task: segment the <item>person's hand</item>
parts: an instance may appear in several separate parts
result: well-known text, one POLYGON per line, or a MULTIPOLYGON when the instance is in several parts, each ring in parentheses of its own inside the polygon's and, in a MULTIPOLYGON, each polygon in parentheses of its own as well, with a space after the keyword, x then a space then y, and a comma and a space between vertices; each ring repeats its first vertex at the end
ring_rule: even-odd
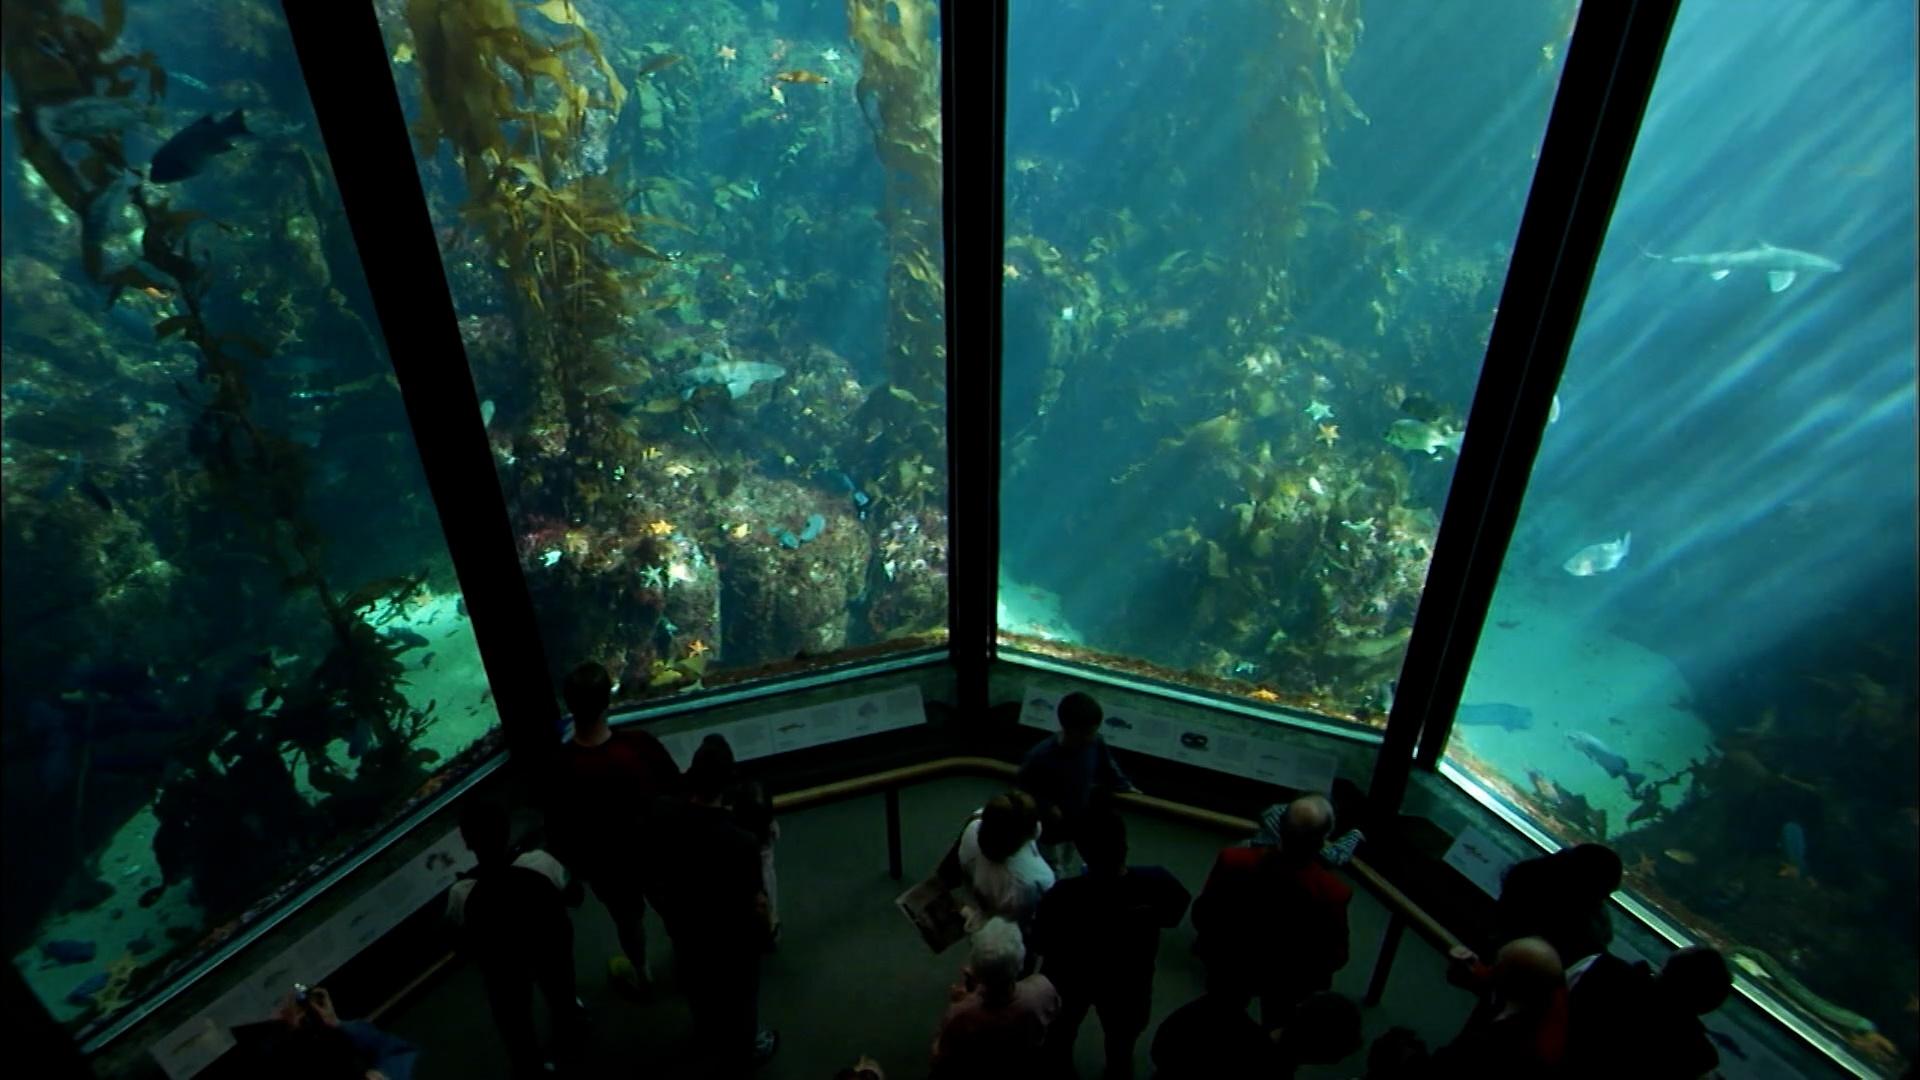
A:
POLYGON ((333 1005, 330 994, 325 988, 317 987, 309 991, 307 1006, 312 1012, 325 1026, 337 1028, 340 1022, 333 1005))

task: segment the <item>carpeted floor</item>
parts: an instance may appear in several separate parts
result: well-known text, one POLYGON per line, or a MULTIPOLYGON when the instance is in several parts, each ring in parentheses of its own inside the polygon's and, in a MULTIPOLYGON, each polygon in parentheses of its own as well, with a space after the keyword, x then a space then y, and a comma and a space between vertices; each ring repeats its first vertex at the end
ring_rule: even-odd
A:
MULTIPOLYGON (((947 988, 966 959, 964 942, 940 956, 932 955, 892 904, 893 897, 934 867, 968 813, 998 789, 988 780, 953 779, 911 788, 901 795, 906 882, 887 877, 883 799, 877 795, 782 817, 778 861, 782 946, 764 962, 760 1015, 781 1033, 781 1049, 759 1075, 766 1080, 823 1080, 864 1052, 881 1061, 892 1080, 923 1076, 947 988)), ((658 992, 647 1003, 625 999, 609 988, 605 962, 618 947, 605 913, 591 898, 576 915, 579 990, 594 1016, 590 1038, 594 1077, 669 1076, 684 1044, 689 1015, 672 982, 669 945, 656 918, 648 918, 658 992)), ((476 972, 462 964, 418 1000, 386 1019, 385 1027, 423 1046, 417 1080, 482 1080, 507 1074, 476 972)), ((1469 1012, 1470 1000, 1443 982, 1444 958, 1411 933, 1403 941, 1383 1005, 1365 1011, 1367 1038, 1395 1024, 1410 1026, 1435 1046, 1452 1037, 1469 1012)), ((1129 817, 1133 863, 1164 865, 1195 891, 1227 837, 1138 815, 1129 817)), ((1189 951, 1192 929, 1185 924, 1163 936, 1155 995, 1154 1024, 1201 991, 1201 970, 1189 951)), ((1358 887, 1352 915, 1352 960, 1335 987, 1358 1000, 1364 990, 1385 924, 1385 911, 1358 887)), ((1079 1034, 1076 1057, 1082 1077, 1100 1076, 1102 1051, 1097 1019, 1090 1018, 1079 1034)), ((1302 1077, 1348 1077, 1360 1074, 1364 1050, 1340 1065, 1301 1070, 1302 1077)), ((1150 1076, 1151 1029, 1136 1048, 1138 1076, 1150 1076)))

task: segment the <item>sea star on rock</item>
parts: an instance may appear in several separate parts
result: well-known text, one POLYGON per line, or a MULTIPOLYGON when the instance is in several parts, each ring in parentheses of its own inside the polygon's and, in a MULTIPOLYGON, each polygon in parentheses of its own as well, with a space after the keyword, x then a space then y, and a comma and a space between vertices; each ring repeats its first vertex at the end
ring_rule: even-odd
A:
POLYGON ((695 639, 687 647, 689 656, 698 656, 704 654, 709 651, 709 647, 701 640, 695 639))
POLYGON ((836 49, 829 47, 820 54, 823 61, 830 64, 837 63, 842 59, 841 54, 836 49))
POLYGON ((1328 420, 1334 416, 1334 411, 1329 405, 1314 399, 1303 411, 1316 422, 1328 420))
POLYGON ((1318 433, 1316 439, 1331 447, 1339 437, 1338 425, 1324 424, 1319 424, 1318 433))
POLYGON ((656 536, 670 536, 675 530, 675 526, 671 523, 664 520, 656 520, 648 525, 649 532, 656 536))
POLYGON ((644 584, 653 588, 662 589, 670 587, 670 581, 665 572, 664 568, 656 565, 646 567, 642 572, 642 579, 644 584))
POLYGON ((715 55, 723 61, 723 66, 730 66, 733 61, 737 58, 737 50, 731 46, 723 44, 718 47, 715 55))

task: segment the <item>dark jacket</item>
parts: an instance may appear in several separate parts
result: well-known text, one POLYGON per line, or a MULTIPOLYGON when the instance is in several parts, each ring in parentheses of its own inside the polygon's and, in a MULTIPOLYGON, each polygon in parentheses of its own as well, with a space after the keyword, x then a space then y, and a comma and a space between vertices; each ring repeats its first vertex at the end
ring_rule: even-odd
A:
POLYGON ((1286 861, 1277 849, 1232 847, 1222 850, 1193 908, 1193 924, 1199 936, 1195 948, 1207 961, 1247 966, 1264 990, 1283 985, 1306 990, 1326 989, 1349 958, 1348 908, 1353 892, 1339 876, 1313 859, 1297 864, 1286 861))
POLYGON ((650 896, 677 947, 758 949, 766 928, 757 903, 763 891, 759 840, 735 824, 727 808, 699 806, 680 799, 662 799, 655 802, 645 864, 650 896))
POLYGON ((549 777, 549 850, 579 876, 594 882, 633 873, 637 864, 638 834, 656 798, 679 795, 680 769, 657 738, 644 730, 615 730, 606 742, 589 748, 568 740, 556 751, 549 777))

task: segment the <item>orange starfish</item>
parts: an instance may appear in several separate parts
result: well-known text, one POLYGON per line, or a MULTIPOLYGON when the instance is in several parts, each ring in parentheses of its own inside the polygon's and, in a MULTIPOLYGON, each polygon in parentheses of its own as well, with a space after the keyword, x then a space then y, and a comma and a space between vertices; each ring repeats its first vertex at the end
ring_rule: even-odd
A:
POLYGON ((649 524, 648 528, 653 535, 658 536, 667 536, 671 534, 675 531, 675 526, 671 523, 664 520, 658 520, 649 524))
POLYGON ((1263 687, 1255 690, 1251 692, 1250 696, 1257 700, 1270 703, 1279 701, 1279 695, 1272 691, 1263 687))
POLYGON ((687 647, 689 656, 699 656, 709 651, 709 647, 702 641, 698 639, 694 639, 687 647))

